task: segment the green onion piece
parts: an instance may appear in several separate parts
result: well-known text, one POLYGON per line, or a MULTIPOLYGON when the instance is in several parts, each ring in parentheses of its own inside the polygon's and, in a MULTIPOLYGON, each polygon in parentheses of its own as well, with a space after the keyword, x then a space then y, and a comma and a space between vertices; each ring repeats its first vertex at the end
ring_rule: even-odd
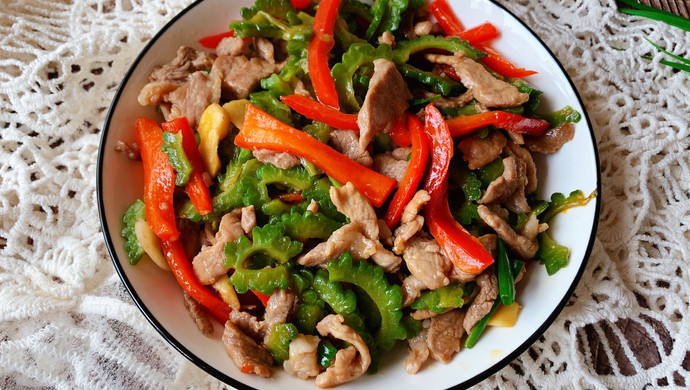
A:
POLYGON ((497 276, 499 288, 499 295, 502 303, 507 306, 511 306, 513 304, 515 296, 514 279, 512 271, 512 267, 502 238, 498 238, 498 248, 497 271, 497 276))

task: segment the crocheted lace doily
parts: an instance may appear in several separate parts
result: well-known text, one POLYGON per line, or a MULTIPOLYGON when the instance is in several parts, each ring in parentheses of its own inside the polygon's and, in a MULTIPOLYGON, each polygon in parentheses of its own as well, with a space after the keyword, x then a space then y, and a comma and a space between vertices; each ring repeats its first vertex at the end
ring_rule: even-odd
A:
MULTIPOLYGON (((222 384, 199 369, 171 348, 140 314, 115 273, 99 228, 95 187, 96 164, 99 139, 107 108, 129 65, 150 37, 190 1, 88 0, 79 1, 5 0, 0 2, 0 280, 0 388, 44 386, 63 388, 161 388, 178 387, 221 388, 222 384)), ((589 264, 572 300, 548 331, 525 353, 479 387, 524 388, 628 388, 690 386, 690 318, 688 312, 690 241, 690 76, 659 64, 662 57, 642 37, 646 36, 676 54, 690 58, 690 34, 654 21, 618 14, 614 0, 553 1, 549 0, 500 0, 539 34, 562 62, 581 93, 594 126, 600 150, 603 185, 601 218, 597 241, 589 264), (652 62, 640 58, 651 54, 652 62)))

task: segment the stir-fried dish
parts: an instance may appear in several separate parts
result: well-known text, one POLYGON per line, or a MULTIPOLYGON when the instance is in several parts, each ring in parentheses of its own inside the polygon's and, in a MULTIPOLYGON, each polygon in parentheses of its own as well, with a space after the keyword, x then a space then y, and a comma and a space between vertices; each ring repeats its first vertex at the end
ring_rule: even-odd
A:
POLYGON ((573 137, 580 114, 569 107, 549 114, 538 109, 542 92, 521 79, 535 73, 515 66, 490 47, 499 30, 488 22, 466 31, 444 0, 375 0, 371 6, 356 0, 257 0, 254 6, 241 9, 242 20, 230 22, 230 31, 201 39, 202 50, 182 46, 170 61, 155 68, 139 95, 139 103, 158 107, 164 121, 141 118, 136 122, 137 145, 120 142, 120 149, 143 161, 144 195, 124 212, 122 236, 132 265, 145 255, 173 274, 184 291, 184 303, 202 333, 214 337, 214 320, 225 326, 221 337, 231 361, 243 372, 269 377, 277 366, 302 379, 314 378, 318 387, 331 387, 376 371, 378 362, 399 342, 409 345, 404 370, 415 375, 430 358, 447 364, 462 348, 471 349, 487 326, 514 326, 520 312, 515 287, 528 267, 545 267, 550 275, 568 264, 569 249, 554 242, 548 232, 550 220, 563 209, 584 205, 597 194, 554 194, 548 202, 537 198, 538 176, 533 153, 552 154, 573 137))

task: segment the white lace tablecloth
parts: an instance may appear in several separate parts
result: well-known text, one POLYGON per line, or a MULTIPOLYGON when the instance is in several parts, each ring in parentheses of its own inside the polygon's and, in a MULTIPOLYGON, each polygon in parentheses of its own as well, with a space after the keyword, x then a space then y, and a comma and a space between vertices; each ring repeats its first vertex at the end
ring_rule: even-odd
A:
MULTIPOLYGON (((147 42, 164 24, 191 1, 187 0, 0 0, 0 388, 49 387, 69 389, 172 388, 220 388, 224 385, 193 365, 167 344, 140 314, 115 273, 99 227, 95 187, 99 137, 109 104, 130 63, 147 42)), ((524 354, 478 387, 495 388, 620 388, 631 389, 690 386, 690 268, 690 75, 658 64, 662 57, 642 38, 646 36, 678 55, 690 58, 690 33, 648 20, 619 14, 614 0, 553 1, 549 0, 500 0, 533 28, 555 53, 577 85, 592 120, 601 155, 602 209, 597 241, 588 266, 572 300, 548 331, 524 354), (653 62, 640 58, 652 54, 653 62)))

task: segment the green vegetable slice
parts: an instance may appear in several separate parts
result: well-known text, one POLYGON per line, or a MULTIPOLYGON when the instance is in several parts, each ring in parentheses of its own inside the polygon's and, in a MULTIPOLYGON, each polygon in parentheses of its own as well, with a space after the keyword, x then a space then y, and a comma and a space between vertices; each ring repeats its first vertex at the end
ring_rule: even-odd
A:
POLYGON ((275 363, 280 365, 284 361, 289 359, 289 344, 300 335, 295 325, 288 323, 274 324, 265 347, 272 356, 275 363))
POLYGON ((385 350, 390 350, 397 340, 401 340, 407 338, 407 331, 401 323, 402 315, 402 293, 399 285, 390 285, 386 279, 382 268, 370 264, 366 261, 360 261, 355 265, 350 254, 346 253, 337 261, 333 261, 328 264, 329 277, 331 281, 346 282, 351 283, 363 289, 376 304, 381 316, 381 325, 375 336, 376 345, 385 350))
POLYGON ((464 303, 463 294, 464 284, 454 283, 429 291, 423 292, 411 305, 412 309, 418 310, 427 309, 435 313, 442 313, 450 309, 462 307, 464 303))
POLYGON ((486 56, 486 53, 471 46, 468 42, 456 37, 452 37, 446 38, 427 35, 413 40, 404 40, 398 43, 397 48, 392 53, 392 58, 395 63, 399 65, 407 63, 411 55, 422 50, 433 49, 439 49, 454 53, 461 51, 465 52, 465 56, 474 60, 478 60, 486 56))
POLYGON ((132 265, 136 265, 145 252, 138 240, 135 231, 135 225, 138 219, 146 220, 145 211, 145 203, 140 199, 137 200, 128 206, 122 218, 122 226, 121 235, 125 240, 124 249, 132 265))
POLYGON ((174 169, 176 173, 175 178, 175 184, 178 186, 186 186, 193 169, 191 164, 182 146, 182 132, 177 133, 163 132, 163 143, 160 149, 168 156, 168 160, 170 164, 174 169))

